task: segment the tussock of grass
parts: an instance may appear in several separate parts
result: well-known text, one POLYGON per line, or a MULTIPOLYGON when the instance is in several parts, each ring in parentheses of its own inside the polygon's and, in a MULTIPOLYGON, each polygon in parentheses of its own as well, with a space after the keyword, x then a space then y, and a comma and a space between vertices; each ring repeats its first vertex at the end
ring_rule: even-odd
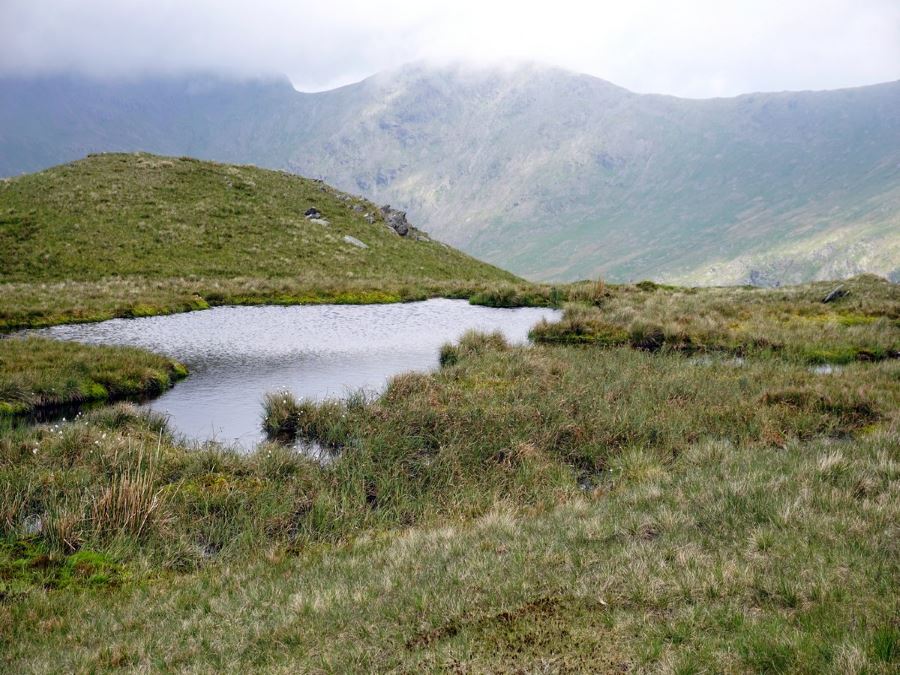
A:
POLYGON ((308 512, 325 479, 307 457, 278 445, 264 445, 249 456, 215 447, 191 451, 175 444, 160 416, 140 411, 128 404, 119 404, 83 415, 67 425, 7 426, 0 435, 0 481, 7 486, 1 493, 3 522, 2 535, 13 541, 26 540, 61 555, 84 549, 100 550, 129 558, 147 554, 161 569, 187 570, 224 551, 252 549, 256 543, 274 540, 286 542, 301 536, 308 512))
POLYGON ((508 352, 509 346, 503 334, 499 331, 489 334, 480 333, 476 331, 467 331, 460 339, 457 344, 446 344, 442 346, 439 355, 439 362, 441 366, 451 366, 466 358, 486 352, 508 352))
POLYGON ((569 305, 563 323, 538 327, 564 344, 510 346, 498 335, 471 334, 442 350, 440 371, 394 377, 382 396, 315 403, 276 393, 266 399, 264 425, 274 438, 300 438, 341 450, 325 464, 283 443, 265 443, 249 456, 218 447, 183 448, 167 432, 164 420, 121 404, 89 413, 72 424, 27 426, 0 419, 0 616, 5 665, 9 670, 100 670, 123 665, 144 669, 436 671, 597 670, 893 672, 897 664, 896 605, 900 468, 900 360, 853 361, 827 375, 810 368, 801 348, 891 349, 896 340, 895 287, 872 279, 857 279, 839 302, 822 305, 816 287, 769 291, 579 286, 585 297, 569 305), (598 348, 565 344, 566 335, 619 334, 598 348), (685 359, 689 350, 741 352, 742 360, 713 354, 685 359))
POLYGON ((471 294, 470 303, 484 306, 501 308, 522 307, 558 307, 566 297, 566 292, 558 286, 527 285, 495 284, 471 294))
POLYGON ((576 302, 568 305, 560 323, 540 323, 532 332, 533 340, 548 343, 591 344, 606 346, 626 344, 647 351, 662 350, 684 352, 721 351, 742 355, 776 352, 790 359, 812 364, 876 361, 900 356, 900 286, 876 277, 860 276, 845 283, 849 295, 834 303, 825 304, 820 301, 830 287, 828 282, 781 289, 714 288, 710 289, 684 289, 646 284, 612 287, 599 303, 576 302))
POLYGON ((542 321, 531 331, 530 336, 533 340, 545 343, 578 344, 594 344, 600 346, 615 346, 629 343, 629 334, 626 330, 605 321, 600 313, 595 308, 578 304, 574 304, 567 307, 562 319, 555 322, 542 321))
POLYGON ((766 391, 759 401, 765 405, 783 405, 798 411, 822 411, 839 417, 844 426, 851 429, 869 424, 878 418, 878 413, 874 405, 858 391, 836 391, 829 393, 822 393, 821 386, 810 386, 800 387, 792 386, 787 388, 766 391))
POLYGON ((508 505, 492 508, 479 518, 360 537, 295 556, 280 547, 265 548, 240 562, 180 577, 176 583, 129 584, 112 593, 34 594, 27 602, 0 605, 6 632, 5 665, 16 670, 86 670, 111 668, 112 660, 138 668, 206 667, 230 670, 434 671, 461 668, 481 672, 527 671, 537 663, 556 671, 648 670, 755 672, 767 670, 891 673, 896 667, 895 593, 898 577, 895 529, 900 445, 895 431, 851 441, 816 441, 777 449, 716 442, 694 444, 675 462, 662 461, 651 453, 634 451, 618 456, 596 494, 572 498, 563 504, 522 511, 508 505), (819 472, 821 458, 843 453, 840 478, 819 472))
POLYGON ((154 456, 153 452, 148 453, 148 462, 144 462, 144 453, 140 452, 133 466, 125 466, 119 472, 91 504, 90 520, 98 539, 127 537, 139 542, 147 537, 152 530, 164 527, 165 515, 166 495, 163 488, 159 488, 156 483, 154 456))
POLYGON ((172 360, 136 348, 94 346, 30 337, 25 339, 12 338, 0 339, 0 414, 27 414, 43 409, 137 396, 158 394, 168 388, 177 380, 187 375, 186 367, 172 360))
POLYGON ((332 400, 320 403, 308 399, 298 400, 288 391, 267 394, 263 402, 263 430, 270 439, 290 441, 299 438, 333 449, 340 448, 346 441, 348 437, 347 419, 348 405, 342 401, 332 400))

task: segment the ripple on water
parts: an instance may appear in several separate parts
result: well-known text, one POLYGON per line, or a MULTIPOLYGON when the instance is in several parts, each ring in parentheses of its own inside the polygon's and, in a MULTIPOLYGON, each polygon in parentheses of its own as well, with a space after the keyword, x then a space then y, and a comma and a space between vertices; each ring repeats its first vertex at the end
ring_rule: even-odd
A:
POLYGON ((421 302, 381 305, 336 305, 221 307, 199 312, 133 319, 116 319, 99 323, 58 326, 36 332, 53 338, 99 344, 135 346, 168 355, 187 364, 192 375, 147 405, 168 416, 172 428, 194 442, 213 440, 250 449, 263 439, 261 430, 262 398, 266 392, 288 389, 298 397, 321 398, 344 396, 357 390, 381 391, 391 376, 411 370, 428 370, 437 367, 440 345, 458 339, 466 330, 500 331, 513 343, 526 342, 529 329, 542 318, 557 319, 559 311, 542 308, 503 309, 474 306, 463 300, 435 299, 421 302))

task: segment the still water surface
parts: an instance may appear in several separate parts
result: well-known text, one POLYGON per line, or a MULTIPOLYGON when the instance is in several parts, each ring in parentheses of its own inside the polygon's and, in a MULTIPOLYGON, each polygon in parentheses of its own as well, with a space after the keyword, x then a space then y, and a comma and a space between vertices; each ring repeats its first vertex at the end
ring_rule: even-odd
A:
POLYGON ((96 344, 137 346, 171 356, 187 365, 192 374, 147 406, 168 416, 173 429, 191 441, 213 440, 250 449, 263 439, 261 428, 262 400, 265 393, 286 389, 298 396, 319 399, 345 396, 354 390, 381 391, 391 376, 411 370, 425 371, 437 367, 440 345, 458 339, 466 330, 502 331, 510 342, 525 343, 529 329, 542 318, 557 319, 557 310, 537 308, 497 309, 470 305, 464 300, 435 299, 421 302, 384 305, 351 305, 223 307, 198 312, 136 319, 116 319, 98 323, 54 327, 37 332, 59 339, 96 344))

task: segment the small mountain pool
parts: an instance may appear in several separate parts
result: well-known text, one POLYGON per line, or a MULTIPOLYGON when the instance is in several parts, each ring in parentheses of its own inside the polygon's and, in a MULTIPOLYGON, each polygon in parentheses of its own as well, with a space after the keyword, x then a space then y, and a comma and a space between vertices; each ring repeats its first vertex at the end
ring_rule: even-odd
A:
POLYGON ((136 346, 173 357, 186 364, 192 374, 173 388, 146 405, 167 415, 173 429, 188 439, 200 442, 210 440, 251 448, 264 438, 261 429, 262 400, 265 393, 287 389, 297 396, 318 399, 342 397, 355 390, 381 391, 390 377, 411 370, 425 371, 437 367, 440 345, 457 340, 466 330, 501 331, 513 343, 526 342, 529 329, 544 317, 551 321, 559 316, 558 310, 538 308, 497 309, 470 305, 466 300, 436 299, 405 304, 225 307, 190 313, 134 319, 116 319, 93 324, 58 326, 34 332, 54 338, 96 344, 136 346))

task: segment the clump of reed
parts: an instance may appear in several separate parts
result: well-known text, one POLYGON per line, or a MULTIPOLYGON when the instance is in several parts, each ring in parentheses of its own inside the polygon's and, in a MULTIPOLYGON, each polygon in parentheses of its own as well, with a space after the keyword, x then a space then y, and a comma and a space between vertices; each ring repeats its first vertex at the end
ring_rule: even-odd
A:
POLYGON ((566 307, 564 315, 559 321, 552 321, 543 320, 530 331, 530 337, 534 342, 573 344, 593 344, 601 346, 613 346, 626 344, 630 337, 626 330, 605 320, 604 315, 594 307, 581 304, 571 304, 566 307))
POLYGON ((324 471, 301 451, 278 444, 263 444, 251 453, 242 454, 230 448, 213 445, 191 448, 179 445, 167 430, 163 419, 127 404, 117 404, 60 424, 30 426, 5 422, 0 427, 0 573, 24 554, 23 545, 36 556, 48 556, 58 568, 71 556, 85 551, 104 552, 120 560, 145 559, 153 568, 189 569, 233 549, 245 550, 260 542, 289 542, 312 536, 308 515, 324 485, 324 471))
POLYGON ((496 351, 501 352, 508 351, 510 347, 503 334, 499 331, 487 334, 471 330, 464 333, 457 344, 447 343, 442 346, 439 353, 439 362, 442 367, 454 365, 462 359, 488 351, 496 351))
POLYGON ((126 464, 109 482, 103 491, 93 499, 90 508, 90 524, 96 536, 102 539, 112 539, 118 537, 127 537, 139 541, 146 537, 152 529, 164 527, 169 520, 165 513, 167 493, 158 483, 156 473, 162 441, 161 437, 155 450, 146 454, 142 445, 133 464, 126 464))
MULTIPOLYGON (((5 484, 0 494, 0 525, 5 533, 16 536, 39 537, 53 551, 76 552, 86 545, 97 545, 117 539, 141 542, 153 533, 159 534, 167 523, 167 494, 162 488, 158 474, 163 438, 161 432, 152 451, 145 450, 149 437, 142 439, 138 446, 117 434, 95 433, 83 434, 85 422, 75 419, 67 429, 49 435, 33 434, 28 444, 32 446, 30 471, 20 466, 18 471, 4 469, 5 484), (40 490, 35 487, 46 479, 48 475, 35 468, 47 463, 57 469, 52 487, 40 490), (97 439, 89 446, 72 455, 68 448, 71 440, 85 442, 90 437, 97 439), (91 477, 86 483, 85 471, 91 477)), ((7 445, 4 460, 9 458, 7 445)))
POLYGON ((264 397, 263 404, 262 426, 265 433, 272 440, 291 440, 299 438, 330 448, 338 448, 347 442, 350 435, 348 415, 348 404, 342 401, 334 400, 319 402, 308 399, 298 399, 290 392, 285 390, 280 392, 270 393, 264 397))
POLYGON ((528 307, 558 307, 565 301, 567 293, 562 287, 533 284, 522 284, 504 283, 500 284, 484 285, 469 296, 470 304, 501 308, 528 307))

